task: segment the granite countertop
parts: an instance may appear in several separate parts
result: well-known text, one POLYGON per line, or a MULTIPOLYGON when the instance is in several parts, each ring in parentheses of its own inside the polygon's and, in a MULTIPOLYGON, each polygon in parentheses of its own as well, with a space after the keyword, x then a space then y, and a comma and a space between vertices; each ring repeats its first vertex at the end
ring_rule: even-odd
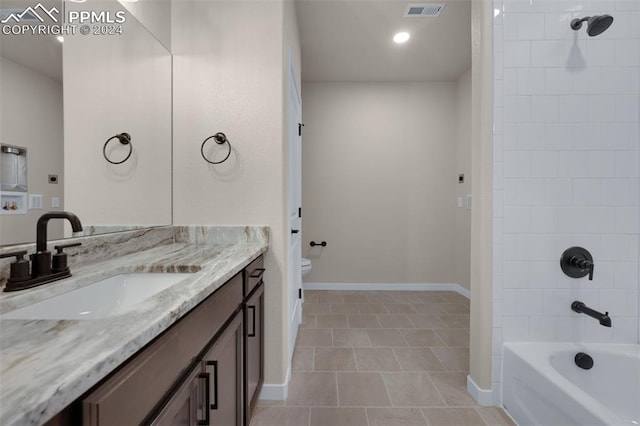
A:
POLYGON ((253 260, 266 251, 269 243, 256 241, 231 244, 211 244, 173 243, 101 262, 72 269, 73 277, 29 290, 3 294, 0 298, 0 314, 53 296, 117 274, 132 272, 193 272, 186 278, 137 305, 136 310, 120 315, 101 319, 85 320, 0 320, 0 425, 39 425, 44 423, 88 390, 240 271, 253 260))

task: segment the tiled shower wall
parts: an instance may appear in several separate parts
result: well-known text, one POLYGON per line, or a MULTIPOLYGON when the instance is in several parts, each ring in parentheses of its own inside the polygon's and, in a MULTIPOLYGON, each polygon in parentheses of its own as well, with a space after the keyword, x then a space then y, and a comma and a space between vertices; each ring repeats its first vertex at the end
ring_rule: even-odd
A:
POLYGON ((639 246, 640 214, 639 210, 640 46, 640 0, 494 0, 494 288, 493 379, 494 401, 499 404, 502 343, 512 341, 556 341, 637 343, 639 339, 639 246), (588 249, 594 255, 595 273, 593 281, 566 277, 560 269, 559 260, 564 249, 577 245, 588 249), (568 26, 573 18, 607 13, 614 17, 613 25, 599 37, 588 37, 585 24, 577 33, 568 26), (610 312, 614 327, 606 329, 593 319, 572 312, 569 305, 578 299, 597 310, 610 312))

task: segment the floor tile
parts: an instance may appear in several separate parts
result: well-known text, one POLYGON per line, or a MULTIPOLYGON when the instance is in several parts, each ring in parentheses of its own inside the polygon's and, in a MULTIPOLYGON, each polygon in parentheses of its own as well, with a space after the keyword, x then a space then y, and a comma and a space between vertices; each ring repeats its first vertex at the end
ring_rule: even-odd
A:
POLYGON ((342 296, 343 302, 346 303, 365 303, 369 302, 367 295, 364 293, 357 293, 355 294, 346 294, 342 296))
POLYGON ((299 329, 296 342, 296 346, 332 346, 332 336, 331 329, 299 329))
POLYGON ((317 292, 306 290, 304 292, 304 303, 311 302, 311 303, 318 302, 318 296, 319 292, 315 291, 317 292))
POLYGON ((356 358, 357 370, 363 372, 368 371, 372 372, 389 371, 401 371, 400 365, 397 361, 392 348, 354 348, 356 358))
POLYGON ((384 314, 388 313, 384 305, 380 303, 359 303, 358 306, 359 312, 362 314, 384 314))
POLYGON ((330 303, 330 309, 331 313, 336 314, 358 314, 359 312, 357 304, 353 303, 330 303))
POLYGON ((304 313, 302 317, 302 321, 300 325, 300 328, 316 328, 316 315, 314 314, 308 314, 304 313))
POLYGON ((366 413, 364 408, 328 407, 311 407, 310 426, 368 426, 366 413))
POLYGON ((305 303, 304 306, 304 310, 305 314, 326 314, 330 313, 330 304, 328 303, 305 303))
POLYGON ((352 348, 318 347, 315 348, 314 369, 316 371, 356 371, 356 362, 353 350, 352 348))
POLYGON ((366 329, 372 346, 407 346, 407 343, 400 331, 395 329, 366 329))
POLYGON ((469 299, 466 297, 458 293, 454 292, 451 292, 447 294, 444 294, 440 297, 449 303, 460 303, 464 304, 469 303, 469 299))
POLYGON ((404 303, 385 303, 384 306, 389 313, 397 314, 416 313, 415 309, 410 305, 412 304, 404 303))
POLYGON ((432 351, 428 348, 394 348, 393 350, 403 371, 445 371, 444 367, 432 351))
POLYGON ((470 314, 438 314, 438 318, 444 322, 448 328, 470 328, 470 314))
POLYGON ((319 302, 326 303, 342 303, 343 301, 341 293, 336 293, 326 292, 326 291, 318 295, 317 301, 319 302))
POLYGON ((494 426, 517 426, 511 419, 504 411, 503 409, 496 407, 475 407, 475 409, 479 414, 488 426, 494 426))
POLYGON ((395 291, 393 293, 394 301, 397 303, 413 303, 420 298, 423 292, 421 291, 395 291))
POLYGON ((338 401, 337 398, 336 373, 332 372, 293 372, 289 386, 288 395, 286 402, 286 406, 337 406, 338 401))
POLYGON ((468 314, 470 310, 469 306, 467 304, 455 303, 446 303, 448 304, 443 304, 443 309, 444 307, 445 312, 452 314, 457 313, 464 313, 468 314))
POLYGON ((292 371, 313 371, 315 347, 305 347, 295 346, 292 362, 292 371))
POLYGON ((469 348, 457 347, 435 346, 430 348, 441 362, 447 371, 464 372, 469 372, 469 348))
POLYGON ((445 346, 445 344, 439 336, 433 330, 427 329, 403 329, 401 331, 407 342, 410 346, 445 346))
POLYGON ((421 409, 417 408, 366 408, 370 426, 427 426, 423 415, 421 409))
POLYGON ((394 299, 392 295, 387 292, 383 291, 379 291, 381 292, 371 292, 367 294, 368 301, 371 303, 393 303, 394 299))
POLYGON ((379 321, 383 328, 411 328, 413 327, 409 320, 407 316, 403 314, 379 314, 377 316, 379 321))
POLYGON ((305 426, 309 424, 310 412, 309 407, 258 407, 256 410, 251 422, 251 426, 305 426))
POLYGON ((345 314, 318 314, 316 321, 316 328, 347 328, 348 326, 347 319, 345 314))
POLYGON ((336 347, 352 347, 371 346, 371 345, 366 329, 333 329, 333 345, 336 347))
POLYGON ((423 412, 430 426, 450 426, 454 425, 459 426, 486 426, 479 414, 472 408, 423 408, 423 412))
POLYGON ((450 406, 477 406, 477 404, 471 396, 466 392, 467 373, 428 373, 431 379, 445 401, 446 404, 450 406))
POLYGON ((445 405, 437 390, 426 373, 404 372, 402 373, 382 373, 384 381, 392 403, 393 407, 411 407, 434 406, 441 406, 445 405))
POLYGON ((436 329, 434 330, 447 346, 458 347, 469 347, 470 334, 468 329, 456 328, 448 328, 446 329, 436 329))
POLYGON ((351 328, 380 328, 381 326, 378 320, 376 315, 370 314, 349 314, 347 316, 350 329, 351 328))
POLYGON ((389 406, 390 402, 380 373, 336 373, 337 375, 339 402, 339 406, 389 406))
POLYGON ((407 316, 415 328, 425 328, 423 329, 432 328, 446 328, 446 325, 438 318, 436 314, 411 314, 407 316))
POLYGON ((434 303, 428 302, 426 303, 412 303, 411 305, 416 312, 426 314, 435 314, 446 313, 442 303, 434 303))
POLYGON ((422 301, 422 303, 446 303, 447 301, 444 296, 450 292, 440 292, 426 291, 419 295, 417 299, 422 301))

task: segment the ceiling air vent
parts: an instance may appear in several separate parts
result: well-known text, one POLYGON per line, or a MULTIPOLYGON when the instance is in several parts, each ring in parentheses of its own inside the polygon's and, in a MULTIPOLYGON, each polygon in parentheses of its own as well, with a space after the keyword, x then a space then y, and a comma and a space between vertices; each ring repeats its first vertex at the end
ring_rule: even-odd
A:
POLYGON ((445 3, 424 3, 422 4, 408 4, 404 17, 438 17, 442 11, 445 7, 445 3))

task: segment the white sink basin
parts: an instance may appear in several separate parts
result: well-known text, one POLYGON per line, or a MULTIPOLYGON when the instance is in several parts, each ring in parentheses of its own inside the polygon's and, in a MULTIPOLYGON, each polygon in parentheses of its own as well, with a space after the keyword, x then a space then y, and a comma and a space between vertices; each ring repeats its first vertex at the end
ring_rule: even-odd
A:
POLYGON ((24 307, 1 315, 0 319, 96 319, 119 315, 131 310, 137 304, 180 281, 191 274, 185 273, 130 273, 115 276, 24 307))

